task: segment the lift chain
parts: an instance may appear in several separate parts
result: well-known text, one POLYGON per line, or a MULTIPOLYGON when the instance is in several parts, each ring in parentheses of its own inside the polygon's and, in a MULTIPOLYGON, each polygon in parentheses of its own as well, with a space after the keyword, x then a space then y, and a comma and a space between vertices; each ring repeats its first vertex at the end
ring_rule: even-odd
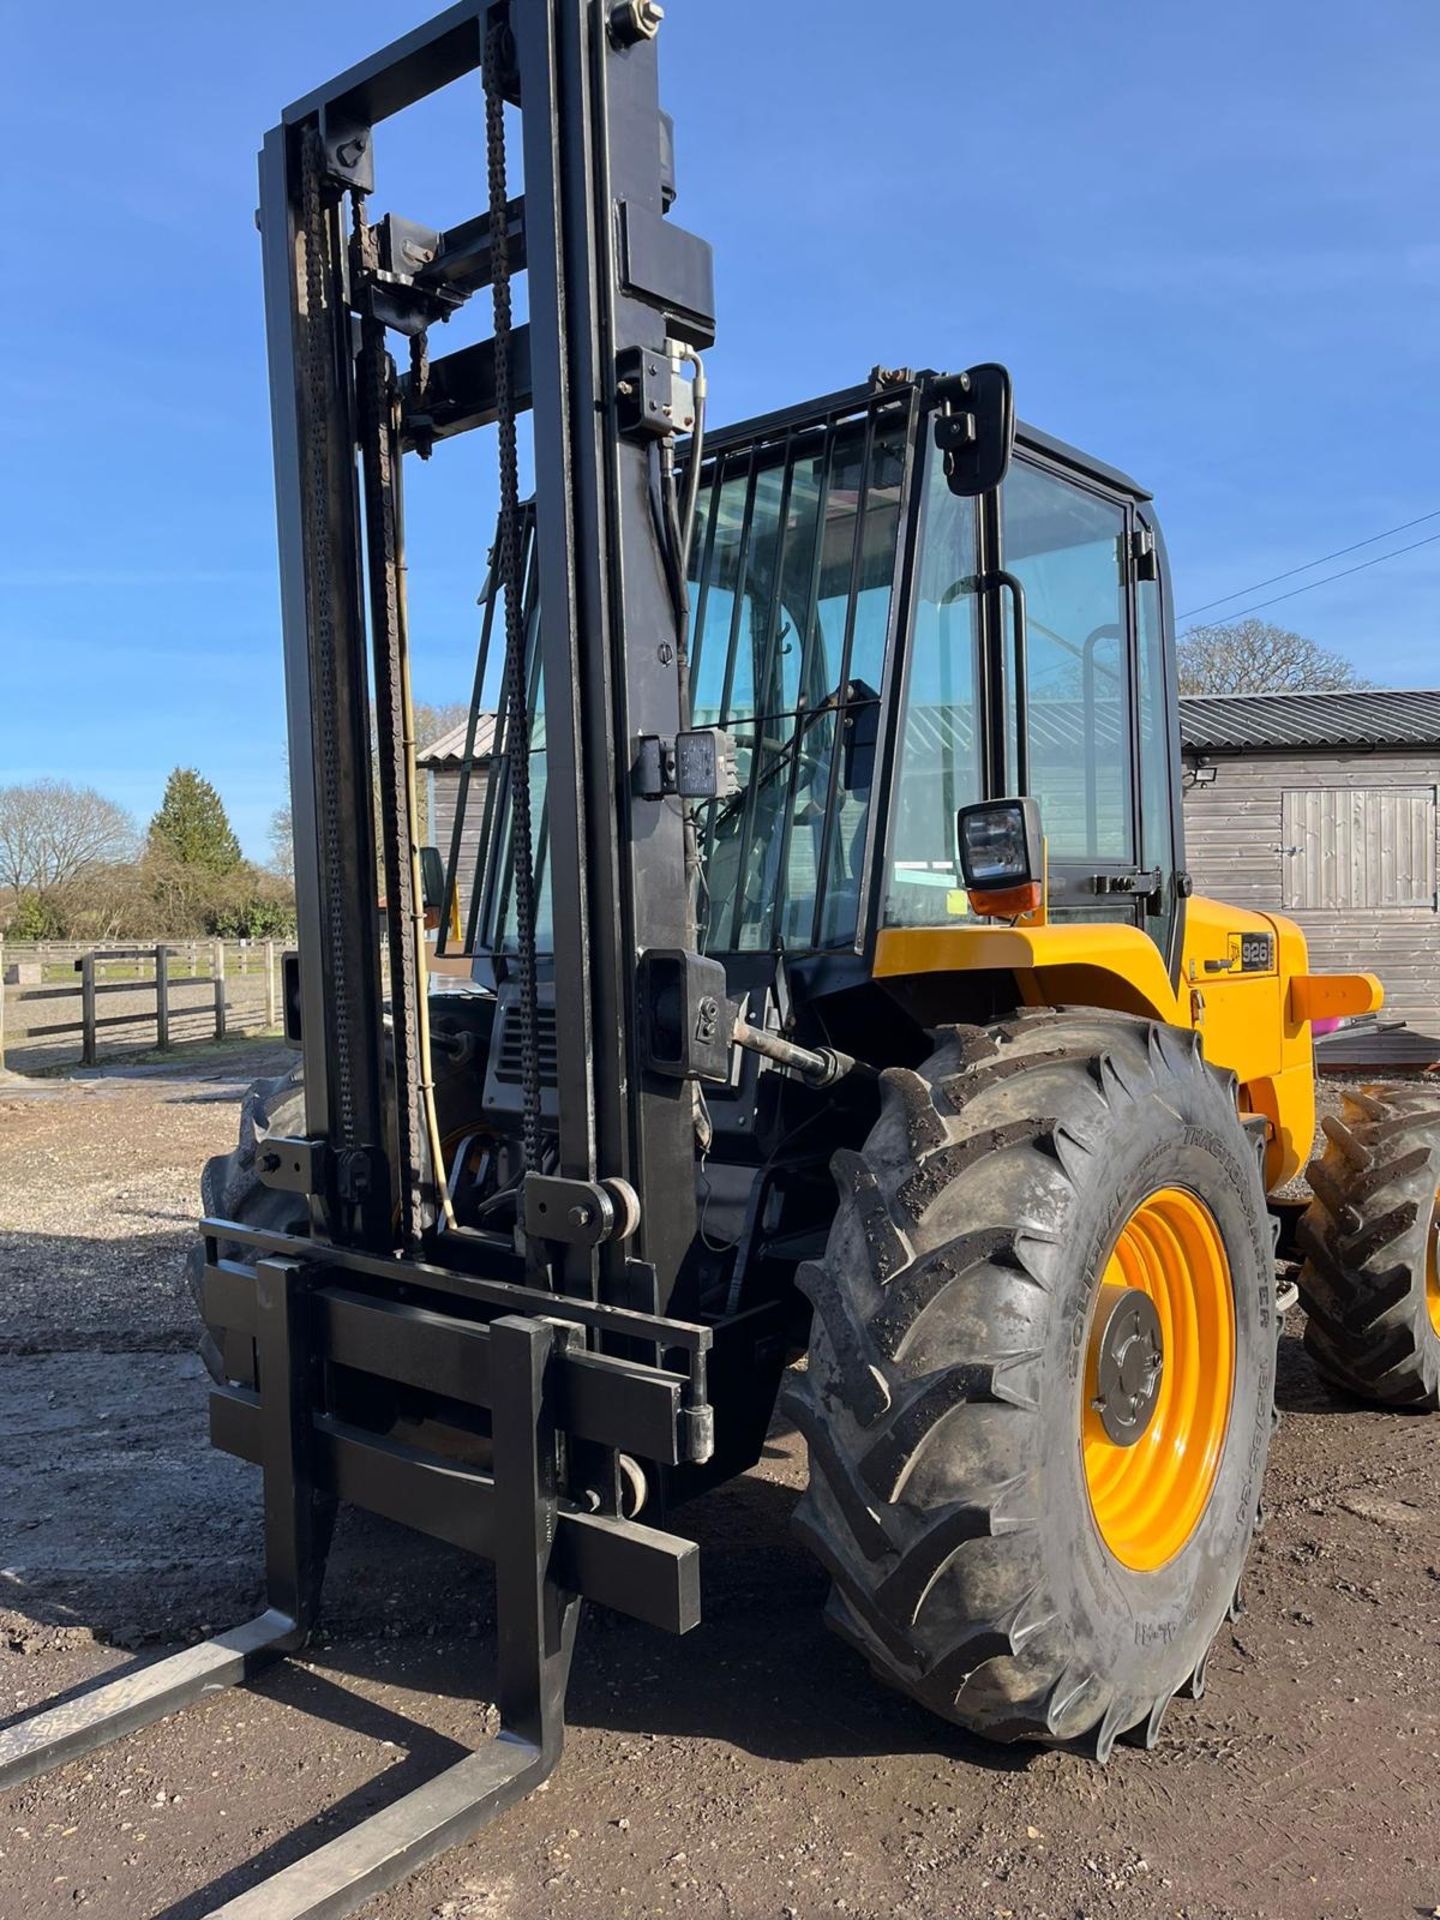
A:
MULTIPOLYGON (((394 428, 396 390, 382 323, 369 317, 361 323, 361 350, 357 362, 361 462, 374 654, 375 714, 380 802, 377 821, 386 896, 397 1135, 401 1239, 408 1248, 418 1249, 421 1228, 424 1131, 419 1080, 429 1069, 421 1057, 418 985, 413 949, 415 902, 410 849, 416 827, 410 812, 401 581, 403 542, 398 497, 398 452, 394 428)), ((352 193, 356 277, 378 269, 377 249, 361 196, 352 193)))
POLYGON ((434 438, 429 413, 430 359, 429 354, 428 329, 423 328, 410 337, 410 399, 409 414, 415 450, 422 460, 429 460, 433 452, 434 438))
POLYGON ((540 1169, 541 1090, 537 1037, 538 1001, 536 985, 534 852, 530 786, 525 624, 522 605, 520 514, 516 415, 512 373, 512 310, 509 247, 504 81, 511 64, 512 43, 508 26, 496 19, 489 27, 483 65, 486 117, 491 272, 494 312, 495 403, 499 441, 500 512, 496 553, 496 579, 504 596, 506 753, 513 836, 513 867, 520 1022, 524 1161, 528 1171, 540 1169))
POLYGON ((333 1137, 336 1146, 357 1146, 350 1039, 357 1017, 345 931, 344 903, 334 882, 342 857, 341 803, 336 743, 338 729, 337 640, 327 558, 329 551, 327 445, 332 342, 328 330, 327 270, 331 250, 324 193, 325 155, 321 133, 313 126, 306 129, 301 148, 301 218, 304 271, 304 343, 302 359, 302 456, 311 571, 306 583, 318 713, 319 767, 316 800, 325 863, 322 892, 327 919, 332 1015, 333 1137))

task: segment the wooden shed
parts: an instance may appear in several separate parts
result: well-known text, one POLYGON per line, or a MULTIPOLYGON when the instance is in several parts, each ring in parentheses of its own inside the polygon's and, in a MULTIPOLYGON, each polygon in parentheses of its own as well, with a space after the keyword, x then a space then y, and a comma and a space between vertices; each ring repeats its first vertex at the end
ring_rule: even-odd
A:
MULTIPOLYGON (((462 784, 468 724, 463 722, 431 743, 417 755, 417 769, 425 776, 427 837, 448 864, 462 784)), ((487 788, 493 754, 496 716, 481 712, 477 720, 473 762, 466 795, 459 864, 457 870, 459 905, 462 927, 467 924, 474 878, 477 869, 487 788)))
POLYGON ((1405 1022, 1406 1040, 1391 1036, 1385 1058, 1440 1056, 1440 877, 1437 873, 1437 792, 1440 788, 1440 691, 1360 690, 1340 692, 1188 697, 1180 700, 1187 861, 1197 891, 1250 907, 1280 909, 1302 925, 1318 968, 1374 971, 1387 988, 1383 1025, 1405 1022))

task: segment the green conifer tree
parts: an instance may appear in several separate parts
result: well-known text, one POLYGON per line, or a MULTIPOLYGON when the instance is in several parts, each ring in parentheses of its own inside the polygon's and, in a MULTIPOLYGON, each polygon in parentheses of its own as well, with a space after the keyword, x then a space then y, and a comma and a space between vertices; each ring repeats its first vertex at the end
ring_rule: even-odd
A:
POLYGON ((149 824, 149 848, 185 866, 217 874, 233 872, 242 862, 241 850, 217 790, 194 769, 176 768, 169 777, 161 805, 149 824))

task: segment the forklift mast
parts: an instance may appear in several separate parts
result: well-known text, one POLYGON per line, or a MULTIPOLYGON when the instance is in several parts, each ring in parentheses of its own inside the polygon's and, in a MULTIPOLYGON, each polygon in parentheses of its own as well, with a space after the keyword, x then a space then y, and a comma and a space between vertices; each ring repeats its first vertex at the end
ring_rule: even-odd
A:
MULTIPOLYGON (((521 564, 515 457, 516 416, 531 414, 534 464, 533 558, 547 731, 548 857, 554 929, 558 1167, 541 1179, 532 1162, 523 1209, 540 1265, 569 1293, 659 1310, 694 1231, 692 1102, 685 1082, 650 1065, 637 989, 649 953, 677 957, 693 950, 683 815, 673 796, 645 797, 631 773, 640 740, 671 742, 682 729, 683 636, 655 498, 666 442, 694 420, 676 362, 714 337, 711 249, 667 218, 674 187, 670 127, 659 106, 656 38, 662 10, 646 0, 468 0, 290 108, 263 146, 261 207, 277 487, 299 926, 298 1000, 315 1236, 346 1246, 390 1248, 396 1207, 413 1247, 445 1179, 423 1119, 425 984, 416 972, 413 796, 405 782, 402 456, 435 453, 463 430, 496 423, 501 447, 501 528, 494 562, 507 625, 506 748, 515 807, 528 795, 521 564), (476 70, 486 90, 489 214, 443 232, 390 211, 372 215, 383 121, 476 70), (382 801, 376 822, 387 892, 393 1074, 386 1073, 371 793, 371 670, 382 801), (431 359, 432 324, 488 284, 496 305, 493 337, 431 359), (518 108, 524 191, 513 197, 506 176, 506 122, 518 108), (525 272, 529 320, 510 321, 510 280, 525 272), (394 335, 410 338, 410 373, 397 378, 388 348, 394 335)), ((520 977, 534 1060, 533 944, 521 914, 520 977)), ((517 892, 530 868, 516 835, 517 892)))
MULTIPOLYGON (((304 1130, 257 1144, 252 1175, 294 1205, 288 1213, 202 1220, 198 1281, 220 1362, 209 1402, 212 1442, 262 1469, 266 1604, 255 1618, 0 1731, 0 1786, 20 1783, 127 1734, 302 1647, 314 1624, 337 1504, 352 1503, 495 1563, 495 1736, 420 1787, 214 1910, 236 1920, 335 1920, 543 1782, 561 1755, 567 1675, 584 1597, 681 1634, 700 1618, 696 1546, 634 1516, 648 1485, 639 1467, 703 1466, 715 1457, 707 1372, 712 1328, 664 1314, 674 1270, 694 1231, 690 1010, 709 976, 693 952, 684 816, 672 783, 631 782, 631 763, 674 760, 684 701, 673 432, 693 425, 692 386, 676 369, 713 334, 710 249, 668 221, 670 130, 659 110, 653 0, 467 0, 291 107, 263 145, 260 212, 272 387, 300 941, 288 988, 304 1055, 304 1130), (408 658, 401 465, 470 427, 498 428, 501 518, 490 578, 505 608, 508 763, 513 792, 528 794, 523 568, 533 553, 548 734, 550 853, 558 977, 559 1159, 526 1163, 520 1238, 454 1225, 433 1095, 408 658), (377 127, 427 95, 478 73, 484 90, 489 209, 448 231, 372 211, 377 127), (495 300, 493 334, 432 361, 429 329, 487 285, 495 300), (520 505, 518 421, 533 416, 534 505, 520 505), (518 110, 524 190, 511 193, 506 136, 518 110), (671 1040, 642 981, 666 981, 671 1040), (513 323, 511 280, 529 278, 527 323, 513 323), (409 339, 408 372, 396 372, 390 339, 409 339), (376 894, 377 857, 387 896, 383 934, 376 894)), ((516 838, 528 1145, 540 1135, 532 899, 516 838)))

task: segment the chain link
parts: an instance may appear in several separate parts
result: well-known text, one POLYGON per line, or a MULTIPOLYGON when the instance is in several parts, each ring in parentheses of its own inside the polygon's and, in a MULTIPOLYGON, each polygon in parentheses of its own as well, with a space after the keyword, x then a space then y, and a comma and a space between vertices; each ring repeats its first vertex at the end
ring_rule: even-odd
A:
MULTIPOLYGON (((422 1202, 420 1160, 423 1131, 419 1077, 428 1070, 422 1056, 412 951, 415 905, 410 847, 415 827, 409 809, 399 570, 401 560, 394 436, 395 387, 382 324, 368 317, 362 323, 357 383, 362 441, 361 464, 369 558, 380 807, 378 819, 387 913, 402 1240, 413 1250, 419 1246, 422 1202)), ((356 274, 370 274, 378 269, 378 245, 361 198, 352 197, 356 274)))
POLYGON ((338 712, 336 637, 328 558, 330 547, 328 466, 326 448, 330 427, 331 346, 327 325, 327 217, 323 194, 324 152, 318 129, 308 128, 301 147, 301 209, 305 294, 301 439, 310 569, 307 585, 314 686, 317 695, 320 762, 316 799, 324 856, 325 898, 334 1018, 332 1055, 335 1135, 342 1144, 355 1145, 355 1112, 350 1040, 355 1015, 343 902, 332 880, 339 871, 342 854, 337 748, 338 712))
POLYGON ((524 1160, 528 1170, 540 1169, 541 1089, 537 1040, 538 1012, 535 948, 536 911, 533 832, 529 769, 529 723, 521 555, 517 433, 512 374, 512 310, 508 232, 509 227, 503 77, 510 64, 511 41, 507 27, 495 20, 488 32, 484 61, 491 268, 494 320, 496 416, 499 440, 500 513, 496 555, 496 575, 504 597, 506 745, 510 795, 520 1021, 524 1160))

